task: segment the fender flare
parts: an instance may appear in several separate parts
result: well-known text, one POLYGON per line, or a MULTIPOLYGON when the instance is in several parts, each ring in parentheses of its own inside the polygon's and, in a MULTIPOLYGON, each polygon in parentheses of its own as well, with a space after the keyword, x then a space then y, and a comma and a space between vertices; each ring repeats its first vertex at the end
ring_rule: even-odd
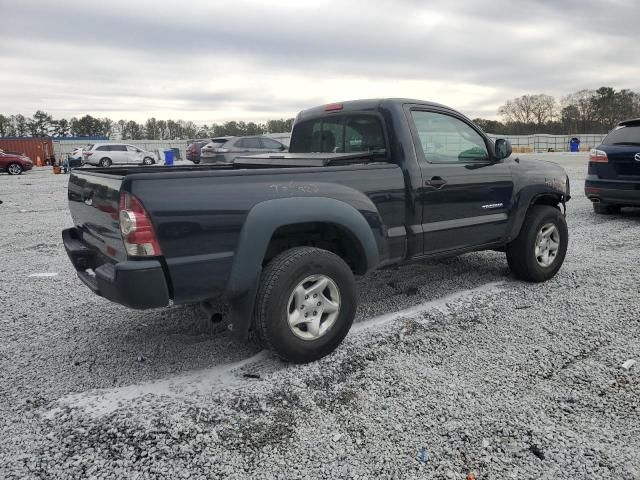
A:
POLYGON ((379 264, 378 246, 372 228, 362 214, 351 205, 335 199, 320 197, 292 197, 264 201, 253 207, 247 216, 242 229, 225 295, 231 305, 230 313, 232 329, 239 338, 246 338, 250 324, 256 295, 262 268, 262 263, 273 234, 279 227, 303 223, 318 222, 335 224, 349 232, 359 244, 365 259, 367 273, 379 264))
POLYGON ((560 191, 549 188, 542 188, 542 190, 539 185, 523 189, 518 199, 507 241, 511 241, 518 236, 523 225, 528 211, 531 206, 536 203, 536 200, 542 197, 554 197, 557 201, 557 205, 564 204, 567 200, 566 195, 560 191))

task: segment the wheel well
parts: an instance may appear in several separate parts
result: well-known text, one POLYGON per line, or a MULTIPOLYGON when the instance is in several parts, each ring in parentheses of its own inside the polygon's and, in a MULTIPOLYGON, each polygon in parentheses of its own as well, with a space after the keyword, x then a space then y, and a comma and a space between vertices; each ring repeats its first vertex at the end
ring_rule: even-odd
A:
POLYGON ((343 259, 356 274, 364 274, 367 269, 364 251, 359 241, 346 229, 338 225, 322 222, 311 222, 300 224, 290 225, 279 227, 274 233, 269 242, 263 262, 263 266, 280 253, 291 248, 301 246, 311 246, 331 251, 343 259))
POLYGON ((557 194, 548 193, 546 194, 542 194, 535 197, 531 203, 531 205, 546 205, 554 207, 558 207, 562 200, 561 196, 557 194))

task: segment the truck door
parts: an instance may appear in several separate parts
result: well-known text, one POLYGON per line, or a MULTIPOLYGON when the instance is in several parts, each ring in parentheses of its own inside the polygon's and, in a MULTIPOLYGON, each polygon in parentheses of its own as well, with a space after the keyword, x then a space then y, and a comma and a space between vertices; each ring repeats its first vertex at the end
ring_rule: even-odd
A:
POLYGON ((512 200, 513 184, 510 168, 504 162, 496 160, 493 151, 493 144, 462 116, 458 117, 450 111, 426 108, 409 108, 416 151, 422 174, 423 185, 418 192, 418 201, 423 204, 422 226, 424 253, 431 254, 485 245, 502 241, 507 234, 507 222, 512 200))

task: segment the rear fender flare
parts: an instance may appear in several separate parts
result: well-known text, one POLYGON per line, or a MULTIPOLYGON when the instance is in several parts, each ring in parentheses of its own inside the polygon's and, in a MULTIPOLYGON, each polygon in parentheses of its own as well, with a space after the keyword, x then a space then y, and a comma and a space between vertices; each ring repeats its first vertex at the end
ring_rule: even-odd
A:
POLYGON ((348 231, 359 244, 365 258, 367 272, 375 268, 379 262, 379 252, 372 228, 361 213, 349 204, 335 199, 318 197, 295 197, 264 201, 253 207, 246 218, 241 233, 225 295, 230 302, 232 330, 241 338, 245 338, 250 325, 257 288, 262 268, 262 263, 272 237, 277 229, 284 226, 313 222, 333 223, 348 231))

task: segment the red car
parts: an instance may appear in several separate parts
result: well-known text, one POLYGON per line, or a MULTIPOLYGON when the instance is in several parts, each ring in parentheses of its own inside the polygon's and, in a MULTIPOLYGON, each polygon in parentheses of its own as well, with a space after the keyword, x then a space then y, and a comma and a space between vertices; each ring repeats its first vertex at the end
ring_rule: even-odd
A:
POLYGON ((0 151, 0 172, 5 171, 11 175, 20 175, 24 171, 31 170, 33 167, 33 163, 30 158, 20 154, 10 153, 0 151))

